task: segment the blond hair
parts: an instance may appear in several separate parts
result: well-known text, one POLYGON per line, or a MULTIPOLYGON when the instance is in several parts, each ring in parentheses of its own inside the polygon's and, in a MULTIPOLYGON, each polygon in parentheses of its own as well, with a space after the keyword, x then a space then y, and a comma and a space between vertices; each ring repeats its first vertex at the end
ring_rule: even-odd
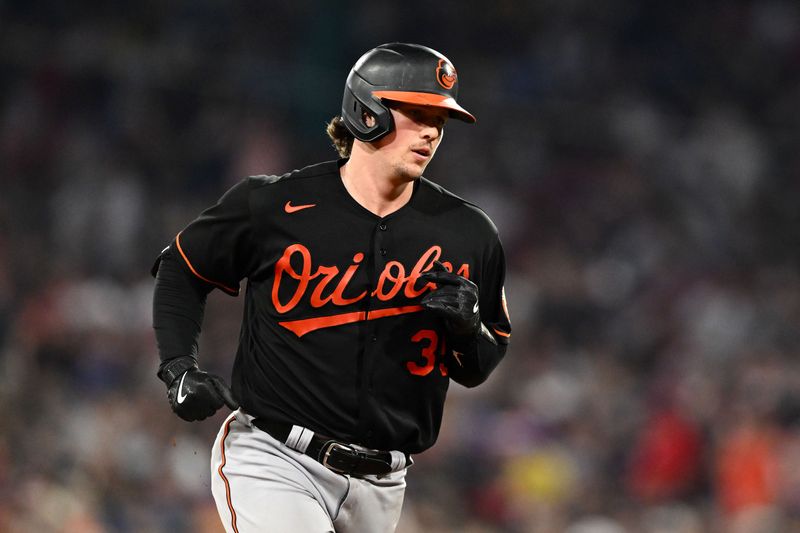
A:
POLYGON ((332 142, 333 146, 341 157, 349 157, 353 148, 354 137, 352 133, 347 129, 341 116, 335 116, 326 126, 326 132, 332 142))

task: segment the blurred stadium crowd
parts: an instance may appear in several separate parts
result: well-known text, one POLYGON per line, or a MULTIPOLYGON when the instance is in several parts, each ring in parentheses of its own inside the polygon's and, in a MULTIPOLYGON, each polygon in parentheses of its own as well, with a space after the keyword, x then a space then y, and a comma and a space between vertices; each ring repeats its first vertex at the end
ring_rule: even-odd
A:
MULTIPOLYGON (((453 385, 439 442, 412 467, 400 533, 434 532, 587 533, 800 532, 800 67, 800 5, 790 0, 682 2, 590 1, 494 2, 474 11, 453 0, 425 3, 222 2, 212 0, 72 3, 0 1, 0 532, 221 532, 210 492, 207 460, 221 417, 189 425, 170 413, 163 385, 155 377, 157 358, 150 322, 151 261, 182 226, 245 174, 277 173, 336 156, 323 134, 324 122, 337 113, 346 72, 363 50, 396 39, 427 44, 448 54, 460 71, 462 103, 478 117, 477 127, 453 124, 427 175, 485 209, 500 227, 510 266, 506 286, 515 334, 507 358, 486 385, 469 391, 453 385)), ((209 369, 229 376, 242 301, 214 293, 207 310, 200 357, 209 369)))

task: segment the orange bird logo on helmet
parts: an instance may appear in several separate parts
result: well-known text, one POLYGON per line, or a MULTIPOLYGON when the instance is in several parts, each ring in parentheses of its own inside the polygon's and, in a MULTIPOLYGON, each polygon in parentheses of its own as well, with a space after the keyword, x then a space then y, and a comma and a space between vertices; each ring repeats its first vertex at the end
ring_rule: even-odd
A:
POLYGON ((453 88, 457 80, 457 72, 453 66, 443 59, 439 59, 437 68, 436 69, 436 78, 438 82, 443 88, 448 90, 453 88))

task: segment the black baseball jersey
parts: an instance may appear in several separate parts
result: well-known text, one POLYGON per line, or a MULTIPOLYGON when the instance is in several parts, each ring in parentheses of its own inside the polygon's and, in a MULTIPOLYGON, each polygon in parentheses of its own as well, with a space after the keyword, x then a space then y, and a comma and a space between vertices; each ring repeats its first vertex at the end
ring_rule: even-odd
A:
POLYGON ((342 160, 318 164, 280 176, 257 176, 244 179, 178 234, 170 247, 188 273, 229 294, 238 295, 240 280, 247 278, 244 315, 232 379, 232 390, 244 410, 252 415, 307 427, 322 434, 374 448, 417 453, 433 445, 438 434, 449 379, 472 385, 484 380, 503 356, 511 332, 503 291, 505 259, 495 226, 481 210, 426 179, 417 180, 409 203, 382 219, 361 206, 347 192, 338 173, 342 160), (436 286, 417 279, 437 261, 478 285, 481 320, 494 337, 494 344, 481 338, 478 354, 468 361, 448 345, 443 321, 422 309, 419 299, 436 286))

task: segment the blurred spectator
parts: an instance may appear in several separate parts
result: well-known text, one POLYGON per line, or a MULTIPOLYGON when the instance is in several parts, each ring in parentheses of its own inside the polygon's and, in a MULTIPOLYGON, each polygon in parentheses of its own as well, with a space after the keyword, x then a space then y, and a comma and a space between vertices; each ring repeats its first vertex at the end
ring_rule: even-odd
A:
POLYGON ((646 503, 665 503, 690 496, 701 471, 702 448, 700 432, 696 427, 673 409, 655 410, 643 423, 638 436, 639 440, 633 444, 628 482, 633 498, 646 503))

